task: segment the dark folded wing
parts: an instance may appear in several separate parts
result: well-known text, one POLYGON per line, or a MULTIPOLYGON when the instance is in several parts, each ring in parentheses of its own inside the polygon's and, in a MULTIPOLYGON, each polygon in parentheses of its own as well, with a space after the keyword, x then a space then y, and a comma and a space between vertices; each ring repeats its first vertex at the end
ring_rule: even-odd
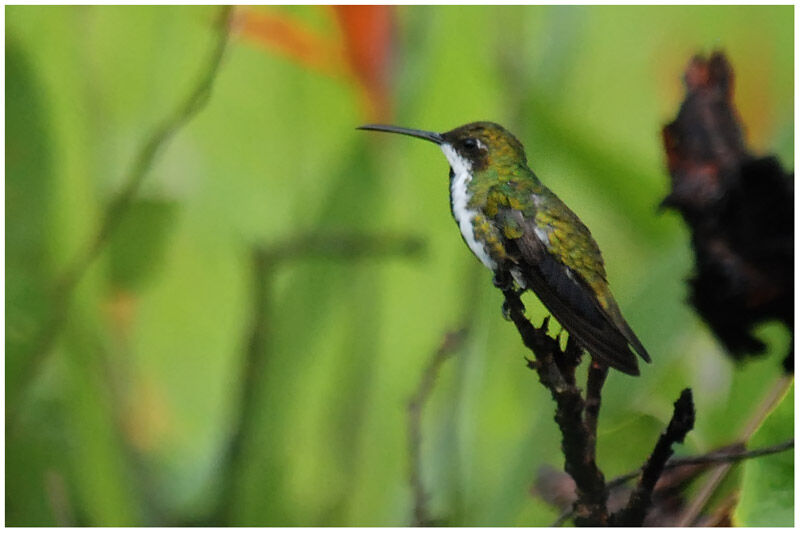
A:
POLYGON ((592 291, 582 279, 580 275, 548 253, 544 245, 530 228, 526 229, 521 237, 507 240, 506 245, 509 255, 516 263, 515 267, 526 283, 564 328, 580 342, 595 358, 609 366, 631 375, 639 375, 636 355, 629 348, 629 341, 599 304, 592 291))

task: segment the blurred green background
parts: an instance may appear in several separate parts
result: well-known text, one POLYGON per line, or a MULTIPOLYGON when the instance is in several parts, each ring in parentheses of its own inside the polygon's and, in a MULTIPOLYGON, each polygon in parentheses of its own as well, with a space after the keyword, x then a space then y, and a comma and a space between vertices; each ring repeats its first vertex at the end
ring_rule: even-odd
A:
MULTIPOLYGON (((129 210, 64 306, 51 289, 94 236, 103 211, 123 183, 141 145, 198 81, 216 40, 218 7, 11 7, 6 8, 6 524, 10 525, 165 525, 223 523, 246 525, 407 525, 411 519, 406 407, 424 367, 448 332, 467 327, 466 341, 443 366, 423 418, 422 474, 432 515, 454 525, 546 525, 559 515, 529 491, 539 467, 562 464, 550 395, 524 367, 518 333, 500 314, 501 295, 463 243, 449 212, 447 165, 441 153, 426 143, 354 130, 368 120, 441 131, 475 120, 494 120, 510 128, 526 145, 531 166, 584 220, 602 248, 616 299, 654 359, 637 380, 613 372, 606 387, 599 431, 599 462, 608 478, 632 470, 647 457, 682 387, 694 388, 698 422, 680 453, 702 452, 735 439, 759 400, 774 383, 790 338, 779 326, 763 326, 769 356, 734 367, 687 304, 685 281, 693 264, 688 232, 677 215, 655 210, 668 188, 659 128, 674 117, 683 95, 682 72, 693 54, 725 50, 736 72, 735 99, 753 151, 776 153, 786 168, 793 169, 793 7, 237 7, 230 39, 208 105, 160 150, 129 210), (240 429, 234 462, 225 451, 240 429)), ((779 417, 775 439, 792 436, 792 415, 779 417)), ((533 297, 526 297, 529 315, 538 323, 546 313, 533 297)), ((737 514, 743 523, 757 523, 758 510, 737 514)), ((791 525, 791 498, 784 498, 784 515, 791 525)))

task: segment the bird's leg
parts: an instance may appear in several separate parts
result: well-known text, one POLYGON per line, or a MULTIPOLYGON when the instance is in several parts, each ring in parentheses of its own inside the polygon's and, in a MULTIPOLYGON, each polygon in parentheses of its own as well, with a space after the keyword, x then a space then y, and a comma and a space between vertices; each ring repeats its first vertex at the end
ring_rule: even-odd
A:
MULTIPOLYGON (((493 284, 505 294, 511 292, 518 298, 524 291, 524 289, 517 287, 513 279, 508 270, 501 270, 494 271, 493 284)), ((504 299, 502 306, 502 313, 505 320, 511 321, 510 312, 507 299, 504 299)), ((520 299, 521 310, 524 314, 525 309, 520 299)))
POLYGON ((504 291, 513 289, 513 279, 508 271, 502 269, 498 269, 493 272, 493 282, 494 286, 504 291))
POLYGON ((504 300, 501 307, 501 311, 503 318, 507 321, 512 321, 512 319, 510 313, 510 309, 508 305, 507 301, 504 300))

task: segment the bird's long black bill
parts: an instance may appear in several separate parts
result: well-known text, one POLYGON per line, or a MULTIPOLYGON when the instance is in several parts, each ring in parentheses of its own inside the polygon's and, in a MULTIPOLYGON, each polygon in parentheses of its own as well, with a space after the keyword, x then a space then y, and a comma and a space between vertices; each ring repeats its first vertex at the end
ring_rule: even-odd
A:
POLYGON ((428 131, 391 126, 387 125, 369 124, 358 127, 357 129, 394 133, 406 135, 427 140, 435 143, 440 146, 445 141, 439 133, 437 133, 428 131))

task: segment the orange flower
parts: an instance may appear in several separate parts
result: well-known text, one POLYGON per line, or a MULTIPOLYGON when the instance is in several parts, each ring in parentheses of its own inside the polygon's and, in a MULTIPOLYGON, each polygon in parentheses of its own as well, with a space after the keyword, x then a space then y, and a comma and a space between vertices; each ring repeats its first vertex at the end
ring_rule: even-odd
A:
POLYGON ((393 40, 393 8, 389 6, 336 6, 327 11, 341 30, 337 35, 323 35, 303 21, 283 10, 273 8, 257 11, 243 7, 235 19, 235 26, 241 35, 264 46, 268 51, 282 55, 307 68, 356 84, 362 95, 361 100, 367 120, 385 120, 390 116, 389 81, 389 66, 393 40))

